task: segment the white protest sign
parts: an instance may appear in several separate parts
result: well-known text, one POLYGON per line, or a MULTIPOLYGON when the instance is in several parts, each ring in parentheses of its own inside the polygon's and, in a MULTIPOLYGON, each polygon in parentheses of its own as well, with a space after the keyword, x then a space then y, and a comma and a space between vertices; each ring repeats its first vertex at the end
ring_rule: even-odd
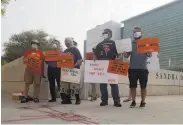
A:
POLYGON ((118 53, 129 52, 133 51, 132 50, 132 45, 131 40, 132 39, 128 38, 127 39, 115 40, 116 48, 118 53))
POLYGON ((160 70, 160 65, 159 61, 158 54, 157 52, 152 52, 152 57, 148 58, 147 61, 147 67, 150 73, 151 72, 156 72, 160 70))
POLYGON ((68 82, 80 84, 80 69, 72 68, 74 69, 62 68, 61 71, 61 81, 66 82, 68 82))
POLYGON ((97 61, 89 60, 85 60, 85 67, 84 82, 87 83, 105 83, 114 84, 118 84, 118 75, 116 74, 108 73, 107 70, 109 62, 108 60, 95 60, 97 61))

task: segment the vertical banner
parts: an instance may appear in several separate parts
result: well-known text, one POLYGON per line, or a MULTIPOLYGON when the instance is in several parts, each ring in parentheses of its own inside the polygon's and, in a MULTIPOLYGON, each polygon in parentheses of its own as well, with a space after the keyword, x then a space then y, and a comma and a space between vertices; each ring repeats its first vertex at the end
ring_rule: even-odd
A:
POLYGON ((116 74, 108 73, 107 70, 109 63, 109 61, 107 60, 95 60, 97 61, 90 60, 86 60, 85 63, 84 81, 86 83, 104 83, 108 84, 106 83, 113 84, 118 84, 118 75, 116 74))
POLYGON ((160 50, 159 43, 159 39, 157 37, 154 37, 150 38, 145 38, 138 40, 137 41, 137 51, 139 54, 151 52, 159 52, 160 50))

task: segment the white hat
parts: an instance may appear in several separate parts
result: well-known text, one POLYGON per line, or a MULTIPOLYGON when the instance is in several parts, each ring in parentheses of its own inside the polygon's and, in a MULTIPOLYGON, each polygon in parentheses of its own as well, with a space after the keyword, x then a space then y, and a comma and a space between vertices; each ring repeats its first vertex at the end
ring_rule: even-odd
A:
POLYGON ((32 45, 33 43, 36 44, 40 45, 39 41, 35 39, 34 38, 31 42, 32 45))
POLYGON ((67 37, 66 36, 65 41, 68 41, 73 42, 73 38, 71 37, 67 37))

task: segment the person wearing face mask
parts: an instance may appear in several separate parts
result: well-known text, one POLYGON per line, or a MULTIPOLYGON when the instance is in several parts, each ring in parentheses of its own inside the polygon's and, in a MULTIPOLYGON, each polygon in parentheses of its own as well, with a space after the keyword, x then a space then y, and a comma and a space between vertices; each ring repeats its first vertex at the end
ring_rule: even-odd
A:
MULTIPOLYGON (((102 32, 104 40, 96 46, 97 47, 93 50, 97 59, 100 60, 112 60, 117 59, 118 55, 115 43, 112 39, 111 41, 112 35, 112 31, 109 29, 105 29, 103 33, 102 32)), ((119 89, 118 84, 110 84, 112 93, 111 91, 111 93, 114 101, 114 106, 119 107, 121 107, 122 106, 120 102, 119 89)), ((100 106, 104 106, 108 105, 108 96, 107 83, 101 83, 100 86, 101 97, 102 103, 101 101, 100 106)))
MULTIPOLYGON (((73 55, 74 63, 74 68, 76 68, 80 69, 80 64, 81 66, 83 59, 82 61, 82 57, 80 51, 77 49, 78 48, 74 46, 74 42, 73 38, 69 37, 68 37, 66 38, 65 39, 65 44, 67 48, 64 52, 65 53, 73 55)), ((63 92, 62 90, 61 96, 62 100, 61 104, 70 104, 72 103, 71 100, 70 84, 73 84, 71 83, 65 83, 64 90, 63 92), (66 85, 67 84, 67 87, 66 85), (68 89, 70 90, 67 90, 68 89)), ((81 103, 79 91, 80 90, 80 86, 78 85, 75 86, 76 91, 75 94, 76 102, 75 104, 77 105, 81 103)))
POLYGON ((73 44, 76 48, 77 46, 77 42, 75 41, 72 42, 75 44, 73 44))
POLYGON ((142 54, 138 54, 137 51, 137 46, 136 41, 142 38, 142 33, 141 28, 136 26, 135 28, 134 26, 133 33, 134 41, 132 43, 132 52, 125 52, 123 53, 124 57, 128 58, 130 55, 130 65, 129 69, 128 74, 130 85, 131 92, 132 102, 130 106, 130 108, 134 108, 136 105, 136 91, 137 85, 138 79, 140 84, 141 90, 141 100, 140 107, 145 107, 146 88, 148 80, 148 75, 149 73, 147 67, 147 58, 152 56, 152 54, 150 53, 142 54))
POLYGON ((40 68, 36 69, 36 71, 31 68, 27 66, 25 69, 24 78, 25 81, 24 96, 21 100, 21 103, 25 103, 29 101, 33 101, 32 100, 36 103, 40 102, 39 101, 40 84, 41 80, 41 76, 44 77, 45 77, 44 74, 44 55, 42 51, 38 50, 38 48, 40 45, 40 44, 37 40, 33 40, 31 43, 32 49, 35 51, 30 53, 29 52, 29 56, 35 56, 35 55, 40 59, 37 59, 42 61, 41 66, 40 68), (34 82, 34 88, 33 99, 31 99, 28 95, 29 89, 31 84, 33 84, 34 82))
MULTIPOLYGON (((56 79, 58 91, 60 92, 60 80, 61 72, 61 68, 57 68, 57 62, 55 61, 47 61, 46 64, 48 65, 47 72, 49 84, 51 98, 52 99, 48 101, 51 102, 56 102, 56 96, 55 85, 55 81, 56 79)), ((63 53, 60 51, 59 44, 58 46, 55 42, 52 46, 53 51, 54 50, 57 50, 61 52, 59 53, 63 53)))

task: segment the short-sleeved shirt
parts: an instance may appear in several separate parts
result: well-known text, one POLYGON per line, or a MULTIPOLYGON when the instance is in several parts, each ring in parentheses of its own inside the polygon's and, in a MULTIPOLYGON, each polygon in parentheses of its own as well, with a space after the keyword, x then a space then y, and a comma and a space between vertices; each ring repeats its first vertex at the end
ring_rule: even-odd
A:
POLYGON ((99 60, 114 60, 118 55, 115 43, 113 40, 105 40, 103 41, 97 45, 95 49, 93 49, 94 52, 96 56, 99 60))
POLYGON ((130 60, 130 69, 147 69, 147 61, 148 57, 147 54, 141 54, 137 53, 137 46, 136 41, 133 41, 132 44, 132 50, 130 60))
MULTIPOLYGON (((82 58, 80 51, 75 47, 70 47, 72 48, 67 48, 64 52, 64 53, 68 53, 72 55, 73 55, 74 60, 74 64, 79 60, 83 59, 82 58)), ((81 65, 78 65, 73 68, 78 68, 79 70, 80 66, 81 65)))
POLYGON ((42 69, 42 65, 44 60, 44 53, 40 50, 31 50, 27 53, 26 57, 29 58, 27 57, 32 56, 30 55, 34 53, 35 55, 35 56, 39 57, 39 61, 40 59, 42 63, 41 62, 40 68, 33 69, 28 67, 27 65, 26 70, 37 73, 41 73, 42 69))

